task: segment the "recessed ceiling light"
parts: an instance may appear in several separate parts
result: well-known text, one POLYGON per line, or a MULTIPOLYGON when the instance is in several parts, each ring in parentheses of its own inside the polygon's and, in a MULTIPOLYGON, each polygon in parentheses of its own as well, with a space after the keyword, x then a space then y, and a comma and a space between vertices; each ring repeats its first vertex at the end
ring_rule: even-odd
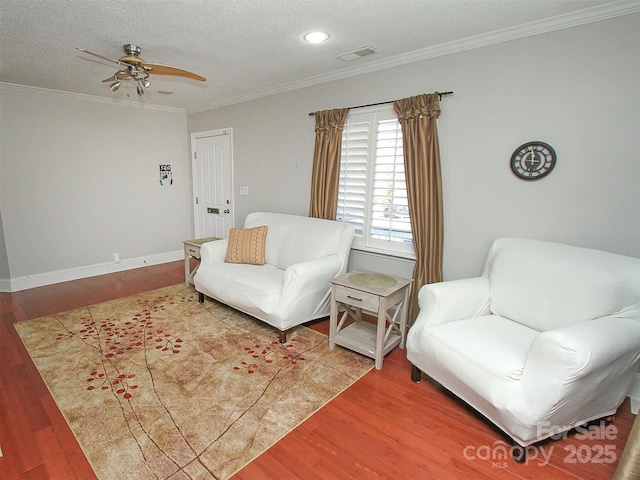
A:
POLYGON ((304 39, 310 43, 317 44, 321 43, 325 41, 330 37, 327 33, 320 31, 314 31, 304 35, 304 39))

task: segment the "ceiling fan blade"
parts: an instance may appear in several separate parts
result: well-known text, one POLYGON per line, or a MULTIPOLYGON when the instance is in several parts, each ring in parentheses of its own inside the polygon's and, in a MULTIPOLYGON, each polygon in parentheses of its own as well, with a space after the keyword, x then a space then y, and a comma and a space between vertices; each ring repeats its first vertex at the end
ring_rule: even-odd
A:
POLYGON ((174 67, 156 64, 143 63, 142 67, 149 72, 147 73, 158 75, 166 75, 183 77, 192 79, 205 82, 206 78, 191 72, 181 69, 174 67))
POLYGON ((137 56, 123 56, 118 59, 118 62, 122 64, 144 64, 144 60, 141 58, 137 56))
POLYGON ((95 53, 79 47, 74 47, 78 50, 82 52, 96 57, 118 65, 122 65, 122 62, 117 61, 119 60, 114 60, 104 56, 95 53))

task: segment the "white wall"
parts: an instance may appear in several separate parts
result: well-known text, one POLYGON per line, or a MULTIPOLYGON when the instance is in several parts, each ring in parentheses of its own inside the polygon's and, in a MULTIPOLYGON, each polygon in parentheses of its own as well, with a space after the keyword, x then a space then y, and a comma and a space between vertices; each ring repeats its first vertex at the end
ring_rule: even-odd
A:
MULTIPOLYGON (((235 223, 240 226, 247 213, 259 209, 307 215, 314 136, 314 120, 307 112, 390 100, 427 92, 453 90, 455 95, 443 98, 439 128, 444 190, 445 238, 444 279, 454 279, 478 274, 491 241, 500 236, 523 236, 580 245, 640 257, 640 59, 637 48, 640 43, 640 15, 634 14, 453 54, 187 116, 189 133, 233 126, 235 190, 247 185, 250 196, 235 196, 235 223), (509 168, 510 155, 520 145, 534 139, 550 143, 557 150, 558 162, 553 172, 543 180, 527 183, 514 177, 509 168)), ((356 264, 374 269, 379 264, 369 256, 351 255, 356 264)), ((407 268, 401 264, 396 272, 407 268)))
POLYGON ((0 108, 2 119, 0 138, 0 202, 8 267, 3 273, 10 272, 12 290, 83 276, 93 267, 96 274, 163 260, 180 258, 183 240, 191 237, 190 170, 185 111, 174 109, 141 108, 132 104, 117 104, 48 92, 4 86, 1 91, 0 108), (172 164, 174 185, 159 186, 159 164, 172 164), (115 266, 113 253, 119 253, 122 263, 115 266))
MULTIPOLYGON (((27 287, 95 273, 180 257, 182 240, 193 235, 188 142, 190 132, 234 127, 235 221, 238 226, 251 210, 272 210, 307 215, 314 135, 314 118, 307 115, 311 111, 383 101, 438 90, 454 90, 454 96, 444 98, 439 122, 445 202, 445 279, 477 275, 491 240, 504 234, 540 238, 592 247, 640 257, 640 60, 640 15, 634 14, 441 57, 191 115, 172 109, 141 108, 31 90, 0 87, 0 240, 0 291, 6 285, 27 287), (513 177, 507 163, 514 148, 529 140, 544 140, 556 147, 559 162, 552 174, 539 182, 527 183, 513 177), (159 187, 158 164, 173 166, 174 186, 159 187), (249 196, 238 196, 239 186, 249 186, 249 196), (122 265, 112 264, 116 251, 122 257, 122 265)), ((411 264, 354 253, 351 266, 409 275, 411 264)))

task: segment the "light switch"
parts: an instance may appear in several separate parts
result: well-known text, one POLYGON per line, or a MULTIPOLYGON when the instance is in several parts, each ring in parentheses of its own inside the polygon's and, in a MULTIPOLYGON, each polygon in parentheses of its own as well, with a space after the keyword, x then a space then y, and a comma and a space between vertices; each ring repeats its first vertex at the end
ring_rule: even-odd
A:
POLYGON ((240 196, 248 196, 249 194, 249 190, 247 186, 243 186, 245 187, 240 187, 239 192, 240 196))

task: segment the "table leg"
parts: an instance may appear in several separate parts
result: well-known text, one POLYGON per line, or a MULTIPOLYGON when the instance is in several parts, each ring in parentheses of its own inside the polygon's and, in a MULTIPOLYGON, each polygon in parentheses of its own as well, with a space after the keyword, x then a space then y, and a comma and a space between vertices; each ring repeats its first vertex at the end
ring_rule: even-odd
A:
POLYGON ((378 313, 377 328, 376 337, 375 360, 375 366, 379 371, 382 367, 384 352, 384 340, 386 329, 386 310, 387 306, 385 301, 382 301, 378 308, 378 313))
POLYGON ((185 285, 188 286, 190 285, 190 265, 189 256, 186 252, 185 255, 185 285))
POLYGON ((400 348, 404 349, 406 344, 407 326, 407 319, 410 293, 411 283, 405 289, 405 294, 404 301, 402 307, 400 322, 401 335, 400 348))
POLYGON ((338 307, 337 303, 334 297, 333 287, 332 286, 331 299, 330 324, 329 347, 330 350, 333 350, 335 346, 335 339, 337 327, 338 307))

